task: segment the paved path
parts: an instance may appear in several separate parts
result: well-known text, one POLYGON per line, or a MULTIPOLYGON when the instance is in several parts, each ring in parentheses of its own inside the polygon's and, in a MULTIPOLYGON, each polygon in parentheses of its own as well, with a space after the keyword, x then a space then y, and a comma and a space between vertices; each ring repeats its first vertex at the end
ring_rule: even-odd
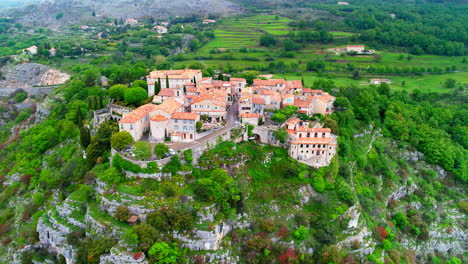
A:
POLYGON ((236 98, 228 111, 226 118, 226 125, 223 127, 211 133, 192 142, 178 142, 167 144, 170 148, 176 151, 182 151, 189 148, 192 148, 200 144, 206 144, 206 142, 214 138, 216 138, 227 131, 236 126, 236 121, 238 121, 238 103, 236 98))

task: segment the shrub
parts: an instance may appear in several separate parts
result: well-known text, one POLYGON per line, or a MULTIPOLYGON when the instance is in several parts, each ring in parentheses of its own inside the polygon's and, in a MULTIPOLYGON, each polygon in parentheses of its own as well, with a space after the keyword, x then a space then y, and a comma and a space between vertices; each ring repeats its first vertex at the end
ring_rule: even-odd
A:
POLYGON ((142 168, 139 166, 131 162, 124 159, 118 154, 117 154, 113 157, 112 162, 112 164, 116 169, 121 170, 127 171, 135 173, 139 173, 142 172, 142 168))
POLYGON ((317 192, 322 193, 325 191, 325 182, 322 176, 320 175, 318 175, 313 178, 312 177, 312 182, 311 184, 312 186, 317 192))
POLYGON ((118 206, 115 213, 114 212, 114 217, 119 220, 123 221, 127 221, 131 216, 131 214, 128 207, 124 206, 120 205, 122 206, 118 206))
POLYGON ((160 242, 162 243, 156 243, 152 246, 148 252, 148 254, 153 263, 165 263, 163 264, 177 263, 180 255, 181 255, 177 247, 177 244, 173 243, 171 246, 164 242, 160 242))
POLYGON ((309 233, 306 227, 302 225, 297 229, 295 230, 293 234, 294 238, 300 241, 306 240, 308 238, 309 234, 309 233))
POLYGON ((20 92, 14 95, 16 96, 14 98, 15 102, 19 103, 24 101, 27 97, 28 96, 26 92, 20 92))
POLYGON ((191 164, 193 160, 192 151, 191 149, 186 149, 188 150, 185 150, 183 154, 184 154, 184 158, 187 163, 190 164, 191 164))
POLYGON ((111 147, 117 150, 121 150, 134 143, 133 137, 132 136, 129 132, 125 131, 121 131, 112 135, 111 140, 111 147))
POLYGON ((162 143, 159 143, 155 145, 154 150, 155 155, 160 158, 164 158, 165 156, 165 154, 169 153, 169 148, 166 144, 162 143))

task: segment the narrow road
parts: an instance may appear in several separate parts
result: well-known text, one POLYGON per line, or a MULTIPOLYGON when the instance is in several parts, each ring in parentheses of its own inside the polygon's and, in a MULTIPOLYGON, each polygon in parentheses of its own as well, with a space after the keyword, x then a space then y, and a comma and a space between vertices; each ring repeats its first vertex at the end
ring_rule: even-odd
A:
POLYGON ((206 144, 206 142, 214 138, 216 138, 227 131, 236 126, 236 122, 238 121, 238 104, 237 99, 235 99, 231 106, 226 116, 226 125, 216 131, 198 139, 192 142, 177 142, 170 144, 168 144, 170 148, 176 151, 182 151, 186 149, 191 148, 200 144, 206 144))

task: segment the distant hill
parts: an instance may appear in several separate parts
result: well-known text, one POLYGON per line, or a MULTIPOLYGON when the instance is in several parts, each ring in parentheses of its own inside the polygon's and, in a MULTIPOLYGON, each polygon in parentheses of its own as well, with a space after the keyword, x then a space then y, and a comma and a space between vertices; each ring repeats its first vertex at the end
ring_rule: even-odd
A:
MULTIPOLYGON (((138 18, 147 16, 151 16, 157 18, 167 18, 171 16, 186 16, 194 14, 200 15, 209 14, 226 15, 240 13, 242 9, 239 4, 232 0, 173 0, 169 1, 165 0, 45 0, 41 2, 0 11, 0 16, 9 16, 19 18, 19 22, 32 25, 56 27, 63 25, 77 24, 84 20, 93 20, 100 17, 119 18, 138 18), (96 17, 91 16, 94 10, 96 14, 96 17)), ((16 0, 8 0, 15 2, 21 2, 16 0)))

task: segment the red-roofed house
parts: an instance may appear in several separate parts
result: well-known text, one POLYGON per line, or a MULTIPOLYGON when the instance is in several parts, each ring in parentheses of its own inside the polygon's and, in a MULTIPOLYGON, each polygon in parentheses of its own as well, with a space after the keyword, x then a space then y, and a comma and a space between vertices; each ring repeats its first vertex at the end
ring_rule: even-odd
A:
POLYGON ((201 70, 189 69, 184 69, 182 70, 164 70, 160 71, 156 70, 151 72, 146 76, 148 85, 148 95, 153 97, 154 93, 154 86, 156 82, 161 81, 161 88, 177 88, 181 89, 186 84, 191 82, 198 83, 202 78, 202 74, 201 70), (166 87, 166 76, 169 83, 169 87, 166 87))
POLYGON ((288 130, 290 137, 288 154, 293 158, 310 166, 317 167, 328 166, 336 153, 337 137, 331 133, 330 128, 324 128, 320 125, 317 127, 309 127, 309 122, 304 122, 296 118, 290 118, 285 123, 285 125, 288 130))
POLYGON ((226 107, 226 101, 222 98, 217 97, 212 94, 206 94, 193 99, 191 106, 191 112, 195 113, 199 113, 201 115, 207 115, 210 121, 216 120, 217 122, 224 120, 226 117, 227 112, 226 107))
POLYGON ((247 123, 252 125, 257 126, 259 122, 259 118, 262 116, 258 113, 242 113, 244 114, 240 114, 240 119, 241 123, 247 123))
POLYGON ((179 142, 180 141, 185 142, 194 141, 196 136, 196 124, 200 119, 200 114, 196 113, 178 112, 172 114, 171 119, 170 125, 171 135, 171 140, 175 142, 179 142))

